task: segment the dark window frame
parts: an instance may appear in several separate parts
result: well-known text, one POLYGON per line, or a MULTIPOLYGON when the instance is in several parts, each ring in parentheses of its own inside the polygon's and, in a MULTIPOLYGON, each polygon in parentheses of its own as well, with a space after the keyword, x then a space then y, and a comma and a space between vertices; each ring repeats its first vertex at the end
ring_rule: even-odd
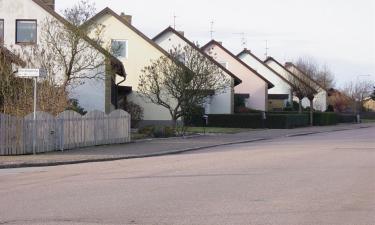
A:
POLYGON ((36 19, 16 19, 15 26, 15 43, 18 45, 32 45, 37 44, 38 36, 38 24, 36 19), (36 33, 35 42, 21 42, 17 41, 17 35, 18 37, 17 29, 17 25, 19 21, 30 21, 35 22, 36 26, 36 33))
POLYGON ((4 43, 5 35, 5 23, 4 19, 0 19, 0 23, 1 21, 3 25, 2 28, 2 32, 3 36, 1 37, 0 38, 0 44, 3 44, 4 43))

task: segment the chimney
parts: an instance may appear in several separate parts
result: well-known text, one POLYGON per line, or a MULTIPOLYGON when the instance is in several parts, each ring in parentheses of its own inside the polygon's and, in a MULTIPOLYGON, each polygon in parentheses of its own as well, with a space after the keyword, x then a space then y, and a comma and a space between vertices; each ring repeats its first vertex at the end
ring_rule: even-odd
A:
POLYGON ((184 36, 184 31, 178 31, 179 34, 183 36, 184 36))
POLYGON ((290 62, 286 62, 285 65, 285 67, 292 67, 294 65, 290 62))
POLYGON ((55 0, 42 0, 43 3, 53 10, 55 10, 55 0))
POLYGON ((123 12, 119 15, 126 20, 129 24, 132 24, 132 16, 131 15, 127 15, 123 12))

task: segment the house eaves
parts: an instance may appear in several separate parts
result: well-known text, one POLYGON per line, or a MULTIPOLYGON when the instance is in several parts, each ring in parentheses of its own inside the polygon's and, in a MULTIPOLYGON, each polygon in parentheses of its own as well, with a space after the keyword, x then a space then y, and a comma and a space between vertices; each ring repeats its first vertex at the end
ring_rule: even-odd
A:
POLYGON ((125 77, 126 77, 126 74, 125 69, 121 61, 119 60, 106 50, 100 46, 101 45, 97 43, 85 35, 81 30, 81 29, 75 26, 68 21, 57 13, 55 11, 40 0, 31 0, 46 11, 56 19, 66 26, 67 28, 68 29, 79 34, 82 38, 84 40, 87 42, 106 57, 110 59, 111 66, 116 69, 115 72, 119 75, 125 77))
POLYGON ((215 60, 205 52, 201 49, 199 48, 193 43, 189 40, 174 29, 170 26, 157 35, 152 39, 154 42, 159 38, 165 34, 169 32, 171 32, 178 36, 180 38, 191 47, 207 58, 214 64, 229 75, 234 79, 234 84, 235 86, 240 84, 241 82, 242 84, 242 80, 240 79, 222 65, 215 60))
POLYGON ((204 50, 206 49, 210 46, 213 45, 217 46, 222 49, 222 50, 228 54, 238 62, 252 72, 257 76, 267 83, 268 85, 268 89, 269 89, 275 86, 272 83, 266 79, 256 71, 241 60, 227 49, 224 47, 218 42, 214 40, 212 40, 209 42, 200 49, 204 50))
POLYGON ((249 50, 248 49, 244 49, 244 50, 240 52, 237 56, 238 57, 239 57, 244 54, 247 54, 254 58, 256 60, 268 69, 279 77, 289 85, 292 87, 294 86, 290 83, 290 82, 277 72, 261 60, 256 56, 249 50))

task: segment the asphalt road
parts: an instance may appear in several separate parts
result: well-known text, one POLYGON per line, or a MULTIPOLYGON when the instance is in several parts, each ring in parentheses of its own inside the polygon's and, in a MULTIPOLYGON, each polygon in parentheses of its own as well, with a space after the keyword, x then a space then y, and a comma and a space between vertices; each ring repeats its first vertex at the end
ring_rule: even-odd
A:
POLYGON ((140 159, 40 168, 32 168, 0 170, 0 224, 163 224, 216 224, 226 224, 293 225, 375 225, 375 128, 362 129, 297 137, 283 138, 268 141, 213 148, 203 151, 186 154, 140 159))

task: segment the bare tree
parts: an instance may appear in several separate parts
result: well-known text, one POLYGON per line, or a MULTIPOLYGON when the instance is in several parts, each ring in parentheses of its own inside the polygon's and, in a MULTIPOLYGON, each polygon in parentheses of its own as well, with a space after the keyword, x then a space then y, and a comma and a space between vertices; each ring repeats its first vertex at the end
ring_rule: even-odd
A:
MULTIPOLYGON (((0 47, 0 112, 2 113, 20 116, 24 116, 32 111, 33 95, 33 84, 32 80, 19 78, 15 76, 16 70, 16 66, 26 66, 28 61, 21 60, 21 58, 9 50, 5 49, 4 47, 0 47)), ((39 110, 49 112, 55 115, 64 110, 67 105, 67 95, 64 89, 56 85, 49 79, 42 79, 38 84, 38 94, 37 98, 38 100, 39 110)))
POLYGON ((317 61, 311 57, 300 57, 295 63, 296 66, 305 74, 315 81, 323 88, 327 90, 331 88, 334 88, 335 84, 334 76, 327 65, 325 64, 321 66, 322 65, 319 65, 317 61))
POLYGON ((352 105, 355 113, 360 113, 365 98, 370 96, 371 92, 371 88, 373 87, 373 83, 370 81, 365 81, 361 81, 353 82, 349 82, 345 84, 343 89, 342 92, 351 99, 352 105))
MULTIPOLYGON (((314 101, 315 96, 318 92, 317 93, 318 88, 316 82, 315 82, 310 78, 311 74, 305 74, 300 71, 301 70, 295 69, 291 69, 295 67, 292 67, 288 70, 292 70, 290 71, 295 75, 290 75, 288 79, 289 81, 293 86, 294 91, 294 95, 299 99, 299 113, 303 112, 302 111, 301 105, 302 103, 302 99, 306 97, 309 100, 310 104, 310 124, 312 127, 313 123, 314 101)), ((307 71, 313 73, 314 70, 310 70, 312 71, 307 71)))
MULTIPOLYGON (((67 107, 69 92, 73 88, 84 83, 88 79, 104 79, 103 69, 106 63, 104 54, 100 52, 92 45, 97 43, 99 47, 101 40, 102 27, 93 23, 94 29, 94 34, 90 35, 92 39, 87 38, 89 30, 84 29, 80 26, 95 14, 95 7, 89 0, 81 0, 74 6, 63 11, 63 15, 66 20, 58 16, 54 17, 48 17, 41 23, 40 40, 38 45, 22 46, 18 46, 12 49, 13 54, 21 56, 27 68, 44 68, 47 72, 47 77, 38 81, 38 103, 39 109, 55 114, 62 111, 67 107)), ((20 115, 30 112, 32 108, 32 83, 28 80, 16 78, 8 66, 6 70, 2 69, 1 73, 6 75, 1 77, 1 90, 2 112, 20 115)), ((7 63, 2 60, 1 65, 7 63)))
POLYGON ((165 108, 169 111, 174 126, 176 126, 178 119, 185 116, 190 109, 198 105, 202 105, 211 92, 217 94, 223 91, 231 85, 231 82, 219 68, 208 59, 190 46, 176 47, 170 51, 171 58, 164 56, 155 61, 149 66, 145 67, 140 78, 139 87, 139 92, 143 95, 145 99, 153 103, 161 106, 165 108))

